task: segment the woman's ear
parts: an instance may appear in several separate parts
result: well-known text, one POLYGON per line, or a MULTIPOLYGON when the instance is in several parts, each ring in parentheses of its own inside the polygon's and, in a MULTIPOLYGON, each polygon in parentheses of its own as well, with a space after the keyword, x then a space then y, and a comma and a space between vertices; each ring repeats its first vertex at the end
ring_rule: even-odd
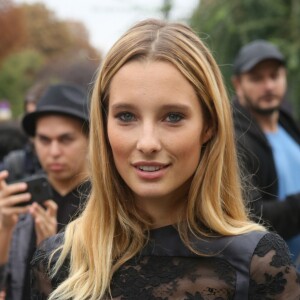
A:
POLYGON ((207 126, 204 130, 202 137, 202 141, 204 145, 205 144, 212 138, 213 134, 213 128, 211 126, 207 126))

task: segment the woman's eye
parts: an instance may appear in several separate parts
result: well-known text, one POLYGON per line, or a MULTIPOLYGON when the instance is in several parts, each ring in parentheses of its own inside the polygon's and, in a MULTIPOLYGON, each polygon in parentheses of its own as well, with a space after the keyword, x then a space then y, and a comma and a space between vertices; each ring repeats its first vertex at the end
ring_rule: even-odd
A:
POLYGON ((182 120, 183 118, 183 116, 181 114, 177 113, 171 113, 167 115, 166 120, 168 122, 172 123, 176 123, 182 120))
POLYGON ((136 120, 135 119, 135 118, 133 114, 128 112, 122 112, 123 113, 119 113, 117 116, 118 119, 124 122, 128 122, 136 120))

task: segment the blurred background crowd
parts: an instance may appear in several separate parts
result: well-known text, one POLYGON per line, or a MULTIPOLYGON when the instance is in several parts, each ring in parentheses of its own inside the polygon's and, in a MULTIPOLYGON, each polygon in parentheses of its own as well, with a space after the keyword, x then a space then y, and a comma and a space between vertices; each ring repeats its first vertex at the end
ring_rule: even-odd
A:
MULTIPOLYGON (((15 119, 23 113, 25 96, 30 87, 37 83, 67 81, 86 85, 91 82, 91 78, 103 56, 103 49, 96 48, 91 42, 91 34, 83 22, 75 19, 63 19, 59 17, 56 11, 49 8, 46 1, 41 2, 8 0, 0 0, 0 120, 15 119)), ((265 39, 277 45, 287 59, 288 78, 289 86, 288 97, 292 102, 294 116, 299 120, 300 116, 300 87, 298 83, 300 79, 299 65, 300 61, 300 3, 296 0, 251 0, 247 1, 231 0, 220 1, 216 0, 184 0, 186 6, 189 2, 195 5, 190 10, 189 15, 180 16, 171 13, 176 7, 177 1, 167 0, 153 1, 154 8, 148 12, 148 17, 175 18, 185 22, 191 25, 212 50, 216 59, 220 66, 228 87, 229 93, 233 92, 230 82, 234 57, 241 46, 255 39, 265 39)), ((143 6, 141 0, 138 7, 133 1, 115 1, 107 4, 112 5, 112 10, 116 11, 118 4, 125 15, 129 10, 141 10, 143 6)), ((103 31, 108 30, 105 19, 99 18, 99 23, 95 29, 103 31)), ((113 20, 117 28, 120 13, 117 9, 117 16, 111 11, 106 11, 113 20)), ((136 13, 137 22, 139 17, 144 18, 144 14, 136 13)), ((73 3, 66 1, 65 10, 73 3)), ((143 3, 146 8, 148 3, 143 3)))

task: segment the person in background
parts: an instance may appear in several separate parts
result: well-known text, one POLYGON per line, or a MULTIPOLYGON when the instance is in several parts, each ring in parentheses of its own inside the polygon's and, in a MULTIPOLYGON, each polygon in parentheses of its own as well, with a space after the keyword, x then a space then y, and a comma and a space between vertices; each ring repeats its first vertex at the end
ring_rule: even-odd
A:
POLYGON ((273 299, 277 298, 296 299, 300 297, 300 286, 296 271, 291 262, 286 244, 277 234, 267 232, 263 227, 249 220, 244 206, 237 163, 230 105, 218 66, 207 48, 190 28, 183 24, 150 19, 138 23, 127 31, 110 50, 102 65, 94 86, 91 104, 91 127, 90 146, 91 182, 92 190, 86 207, 81 216, 67 226, 66 231, 48 239, 40 245, 32 261, 32 291, 37 299, 91 299, 273 299))
POLYGON ((27 204, 32 194, 26 192, 27 187, 24 182, 7 184, 6 179, 9 175, 7 171, 0 171, 0 291, 6 294, 6 300, 23 300, 31 299, 30 288, 29 264, 36 247, 42 240, 64 229, 65 225, 76 217, 81 207, 85 202, 85 196, 89 191, 89 184, 87 180, 87 158, 89 127, 88 102, 86 93, 79 86, 68 84, 58 84, 49 86, 38 103, 35 111, 25 114, 22 121, 23 129, 32 139, 37 155, 42 167, 42 171, 46 174, 53 193, 53 197, 41 205, 37 203, 27 204), (21 204, 26 206, 17 206, 21 204))
POLYGON ((236 98, 233 103, 234 115, 234 123, 236 134, 238 150, 245 172, 251 176, 253 184, 259 194, 251 204, 254 213, 258 220, 262 219, 286 240, 293 255, 293 259, 300 270, 300 147, 300 130, 295 121, 282 104, 286 95, 287 81, 286 61, 282 53, 272 44, 263 40, 256 40, 242 47, 237 56, 234 63, 234 70, 233 83, 236 93, 236 98))
POLYGON ((39 101, 46 90, 50 84, 50 81, 48 80, 42 80, 34 83, 29 89, 26 94, 24 101, 24 109, 25 113, 30 113, 35 111, 37 106, 38 101, 39 101))
POLYGON ((20 125, 18 121, 12 120, 7 120, 9 121, 4 121, 0 122, 0 161, 2 161, 7 155, 13 151, 22 149, 27 142, 28 139, 26 135, 20 127, 20 125))
MULTIPOLYGON (((26 135, 20 126, 20 122, 18 118, 16 119, 12 118, 12 110, 11 112, 9 101, 5 100, 5 101, 1 100, 0 103, 0 170, 2 169, 3 161, 11 152, 19 152, 20 149, 23 149, 24 145, 27 143, 28 139, 26 135)), ((25 98, 25 104, 26 102, 26 97, 25 98)))
MULTIPOLYGON (((38 102, 45 90, 49 85, 51 83, 67 82, 81 87, 85 92, 89 92, 91 83, 98 66, 98 60, 93 60, 85 59, 79 54, 72 54, 67 60, 65 67, 62 70, 59 60, 55 62, 51 67, 47 66, 39 72, 37 79, 34 83, 28 90, 24 98, 24 112, 27 113, 34 111, 38 102)), ((21 179, 29 175, 35 174, 41 171, 41 167, 30 139, 19 148, 20 142, 15 143, 16 139, 9 139, 9 147, 6 145, 0 144, 0 150, 3 150, 3 156, 0 160, 0 170, 9 170, 9 176, 6 182, 10 182, 21 179), (12 149, 16 149, 16 151, 9 151, 12 149)), ((7 133, 0 130, 0 136, 1 140, 7 141, 7 133), (1 134, 3 132, 3 140, 1 134)))
MULTIPOLYGON (((41 166, 36 155, 32 141, 25 133, 22 128, 18 128, 20 132, 14 134, 12 139, 12 132, 3 127, 2 134, 3 138, 9 139, 9 149, 7 149, 3 155, 0 160, 0 170, 6 170, 9 172, 9 176, 6 180, 9 182, 19 180, 27 176, 35 174, 41 172, 41 166), (22 139, 19 143, 17 148, 16 146, 12 147, 12 141, 21 134, 22 139)), ((24 110, 25 114, 35 111, 38 102, 49 85, 49 83, 46 79, 41 81, 37 81, 27 92, 24 99, 24 110)), ((14 123, 20 123, 19 120, 14 123)))

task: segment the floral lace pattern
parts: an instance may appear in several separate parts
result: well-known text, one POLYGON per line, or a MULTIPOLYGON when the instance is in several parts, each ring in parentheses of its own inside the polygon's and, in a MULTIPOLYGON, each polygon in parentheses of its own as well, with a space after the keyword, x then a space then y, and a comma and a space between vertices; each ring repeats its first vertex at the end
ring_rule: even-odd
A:
POLYGON ((124 300, 135 299, 203 299, 232 299, 234 293, 235 271, 230 264, 219 259, 209 258, 189 258, 167 257, 149 256, 127 262, 115 275, 112 284, 112 295, 114 299, 120 299, 124 300))
POLYGON ((254 252, 254 256, 252 262, 252 271, 259 267, 260 261, 268 262, 269 268, 260 276, 251 276, 250 281, 250 292, 249 299, 257 300, 262 299, 283 299, 278 295, 286 295, 285 299, 300 299, 300 295, 299 292, 292 296, 293 292, 292 289, 299 290, 299 273, 290 278, 290 274, 295 272, 292 263, 286 243, 278 236, 267 234, 260 241, 254 252), (288 290, 288 286, 291 286, 290 291, 288 290))
MULTIPOLYGON (((112 299, 117 300, 132 300, 136 299, 159 300, 179 299, 186 300, 219 300, 240 299, 236 293, 237 277, 236 269, 225 259, 221 256, 215 257, 185 256, 169 256, 139 255, 128 261, 114 274, 111 286, 112 299)), ((250 267, 248 299, 255 300, 287 299, 292 300, 300 299, 300 278, 291 262, 286 244, 278 235, 267 233, 260 240, 253 254, 250 267)), ((67 277, 68 262, 66 262, 64 268, 57 277, 51 280, 46 275, 47 259, 50 250, 39 249, 32 263, 33 270, 32 289, 33 294, 32 299, 46 299, 54 287, 67 277)), ((52 245, 54 249, 58 246, 52 245)))

